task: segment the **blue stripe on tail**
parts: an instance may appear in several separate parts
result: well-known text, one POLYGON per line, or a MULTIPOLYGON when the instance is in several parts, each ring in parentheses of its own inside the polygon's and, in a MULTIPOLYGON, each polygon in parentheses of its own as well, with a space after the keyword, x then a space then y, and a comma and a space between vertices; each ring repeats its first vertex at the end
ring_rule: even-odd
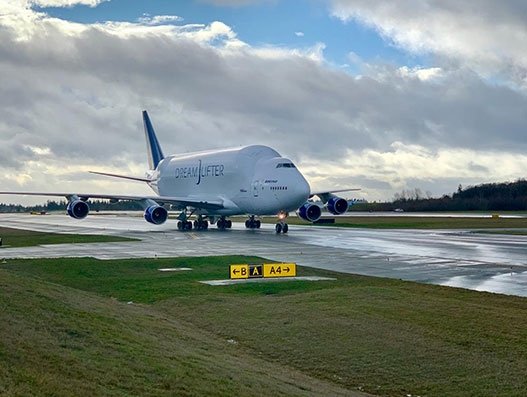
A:
POLYGON ((164 155, 152 125, 150 119, 146 110, 142 112, 143 117, 144 127, 146 137, 148 153, 148 157, 150 169, 156 169, 159 163, 164 159, 164 155))

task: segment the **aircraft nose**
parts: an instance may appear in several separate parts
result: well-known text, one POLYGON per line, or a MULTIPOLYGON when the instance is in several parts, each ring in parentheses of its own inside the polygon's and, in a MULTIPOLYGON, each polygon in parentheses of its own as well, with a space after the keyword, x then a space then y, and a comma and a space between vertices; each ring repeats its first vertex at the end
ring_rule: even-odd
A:
POLYGON ((309 198, 310 192, 310 187, 308 183, 304 177, 299 173, 299 177, 297 182, 295 186, 295 196, 297 196, 297 199, 300 204, 299 205, 299 206, 303 204, 309 198))

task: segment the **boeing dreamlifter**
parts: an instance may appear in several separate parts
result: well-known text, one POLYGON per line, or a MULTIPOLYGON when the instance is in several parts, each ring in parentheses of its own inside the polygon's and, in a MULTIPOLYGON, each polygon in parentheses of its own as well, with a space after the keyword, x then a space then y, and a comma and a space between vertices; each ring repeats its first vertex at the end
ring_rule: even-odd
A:
POLYGON ((272 148, 261 145, 254 145, 237 148, 197 152, 178 155, 164 156, 147 112, 143 110, 143 119, 148 151, 148 159, 150 168, 145 177, 137 177, 98 172, 92 173, 118 178, 146 182, 156 194, 155 196, 142 196, 45 192, 0 192, 0 194, 51 196, 64 196, 68 199, 67 211, 70 216, 76 219, 83 219, 89 214, 89 198, 106 199, 115 202, 122 200, 139 202, 144 209, 144 217, 146 221, 158 225, 163 224, 168 218, 167 206, 180 211, 177 226, 179 230, 207 230, 209 223, 216 224, 219 229, 231 228, 232 222, 226 218, 235 215, 249 215, 245 224, 248 229, 260 228, 261 222, 255 217, 263 215, 278 215, 278 221, 275 228, 277 233, 288 233, 286 218, 289 212, 296 211, 301 218, 311 222, 317 221, 321 216, 321 206, 307 200, 315 195, 320 198, 330 213, 338 215, 346 212, 348 208, 348 201, 333 194, 356 189, 348 189, 335 191, 311 192, 308 182, 289 159, 283 157, 272 148), (193 223, 189 219, 193 215, 197 216, 193 223))

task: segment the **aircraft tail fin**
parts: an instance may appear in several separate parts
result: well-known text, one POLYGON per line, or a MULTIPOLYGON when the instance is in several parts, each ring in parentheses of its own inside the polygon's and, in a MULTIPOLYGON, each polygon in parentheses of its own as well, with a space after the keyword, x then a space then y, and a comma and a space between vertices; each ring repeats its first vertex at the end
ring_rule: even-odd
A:
POLYGON ((149 166, 151 170, 156 169, 159 163, 164 159, 164 155, 159 143, 147 112, 145 109, 142 113, 143 117, 144 129, 146 138, 148 159, 149 166))

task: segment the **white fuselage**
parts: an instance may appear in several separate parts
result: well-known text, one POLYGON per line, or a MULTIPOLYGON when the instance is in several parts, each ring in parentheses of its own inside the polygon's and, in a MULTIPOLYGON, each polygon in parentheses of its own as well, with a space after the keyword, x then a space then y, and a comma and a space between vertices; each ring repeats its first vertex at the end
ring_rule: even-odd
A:
POLYGON ((308 200, 310 192, 310 187, 306 180, 290 160, 282 157, 274 150, 266 146, 255 145, 238 148, 199 152, 169 156, 162 160, 152 175, 154 181, 149 184, 158 195, 168 197, 173 196, 204 200, 223 200, 224 208, 217 210, 197 209, 196 214, 227 216, 239 214, 266 215, 275 215, 280 212, 287 212, 296 210, 308 200))

